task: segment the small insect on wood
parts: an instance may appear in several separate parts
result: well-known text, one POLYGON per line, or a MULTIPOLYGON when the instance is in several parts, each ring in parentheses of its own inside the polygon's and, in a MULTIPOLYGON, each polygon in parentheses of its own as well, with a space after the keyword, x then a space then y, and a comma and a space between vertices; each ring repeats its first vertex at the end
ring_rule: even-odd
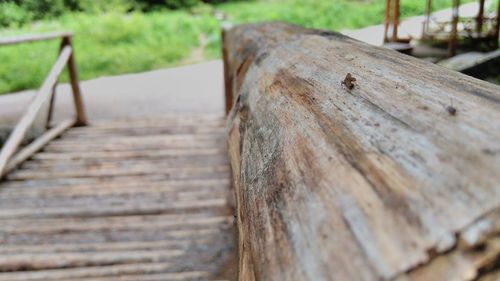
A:
POLYGON ((451 105, 447 106, 446 109, 446 110, 450 115, 455 116, 457 112, 457 110, 453 105, 453 100, 451 100, 451 105))
POLYGON ((349 73, 348 73, 345 78, 341 83, 341 84, 346 86, 349 90, 352 90, 355 86, 356 78, 355 78, 349 73))

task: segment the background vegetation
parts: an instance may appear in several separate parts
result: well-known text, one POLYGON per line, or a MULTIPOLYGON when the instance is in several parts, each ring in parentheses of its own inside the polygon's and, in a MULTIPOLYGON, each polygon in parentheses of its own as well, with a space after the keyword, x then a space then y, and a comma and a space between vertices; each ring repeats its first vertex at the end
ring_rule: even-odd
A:
MULTIPOLYGON (((274 20, 285 21, 305 26, 332 30, 353 29, 379 23, 383 20, 384 1, 378 0, 272 0, 250 1, 195 0, 0 0, 0 37, 21 34, 66 30, 74 32, 77 63, 82 80, 101 76, 143 71, 215 58, 219 57, 219 35, 220 25, 224 22, 241 23, 274 20)), ((56 57, 59 42, 40 42, 26 45, 10 46, 0 48, 0 93, 39 87, 56 57)), ((402 15, 407 16, 422 14, 424 7, 423 0, 404 0, 402 4, 402 15)), ((451 5, 450 0, 433 0, 435 10, 451 5)))

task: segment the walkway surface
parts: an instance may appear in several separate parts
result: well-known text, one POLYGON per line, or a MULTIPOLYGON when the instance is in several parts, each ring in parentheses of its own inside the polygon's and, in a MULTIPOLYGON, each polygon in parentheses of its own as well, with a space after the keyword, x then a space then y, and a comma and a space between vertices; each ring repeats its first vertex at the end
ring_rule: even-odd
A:
POLYGON ((96 121, 88 127, 73 128, 64 133, 62 137, 52 142, 19 169, 9 174, 0 185, 0 280, 227 280, 234 280, 235 269, 233 217, 230 202, 230 177, 225 148, 224 120, 218 115, 196 115, 114 121, 96 121))
MULTIPOLYGON (((87 113, 91 122, 96 121, 111 120, 122 118, 136 118, 160 116, 181 113, 209 113, 220 114, 224 113, 222 61, 211 61, 203 63, 173 68, 164 69, 141 73, 99 78, 81 82, 82 91, 87 113)), ((17 122, 36 92, 34 90, 0 96, 0 127, 10 127, 17 122)), ((73 114, 74 110, 70 87, 66 83, 57 88, 55 118, 61 120, 73 114)))

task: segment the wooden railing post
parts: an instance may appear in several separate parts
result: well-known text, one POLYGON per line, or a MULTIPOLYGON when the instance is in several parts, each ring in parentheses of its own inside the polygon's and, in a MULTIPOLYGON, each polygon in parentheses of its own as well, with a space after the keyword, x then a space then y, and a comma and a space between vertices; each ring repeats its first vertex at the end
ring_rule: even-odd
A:
POLYGON ((30 42, 49 40, 58 38, 62 38, 58 57, 37 93, 19 122, 17 123, 9 137, 0 151, 0 179, 41 148, 52 139, 58 136, 66 129, 75 125, 84 126, 87 122, 84 107, 78 80, 78 76, 74 59, 70 33, 52 33, 50 34, 18 37, 14 38, 0 38, 0 46, 11 45, 30 42), (54 97, 59 77, 65 66, 68 66, 70 82, 72 89, 76 112, 76 117, 61 123, 53 128, 50 128, 54 104, 54 97), (45 126, 49 129, 41 136, 18 152, 21 143, 41 110, 45 110, 47 102, 49 103, 45 126))
MULTIPOLYGON (((83 126, 87 124, 87 120, 81 95, 81 91, 79 86, 78 73, 76 68, 74 56, 74 52, 70 56, 67 64, 69 73, 70 82, 72 90, 75 106, 77 123, 75 124, 78 126, 83 126)), ((62 43, 63 47, 67 45, 72 46, 71 36, 63 36, 62 43)))
MULTIPOLYGON (((51 99, 50 97, 48 112, 46 124, 46 129, 48 129, 50 128, 50 124, 52 120, 53 114, 53 110, 55 101, 55 97, 58 84, 58 79, 53 86, 52 89, 51 99)), ((67 44, 64 39, 67 36, 63 36, 61 40, 60 47, 58 51, 58 56, 60 55, 63 49, 67 44)))
POLYGON ((460 0, 453 0, 452 14, 452 28, 448 44, 448 53, 449 57, 453 57, 456 53, 458 41, 458 30, 459 16, 460 0))
POLYGON ((227 30, 231 27, 228 26, 223 26, 221 32, 222 51, 224 74, 225 108, 225 114, 227 115, 230 111, 233 105, 233 97, 232 80, 232 76, 230 73, 230 71, 228 63, 228 57, 227 50, 224 43, 227 30))

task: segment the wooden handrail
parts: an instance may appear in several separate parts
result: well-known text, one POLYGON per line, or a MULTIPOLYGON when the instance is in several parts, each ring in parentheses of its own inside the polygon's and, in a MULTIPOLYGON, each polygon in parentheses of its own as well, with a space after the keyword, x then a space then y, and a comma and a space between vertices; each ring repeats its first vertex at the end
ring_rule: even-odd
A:
POLYGON ((228 149, 235 195, 236 224, 239 242, 239 280, 411 280, 415 281, 484 279, 483 268, 494 268, 500 249, 495 246, 500 223, 500 87, 388 49, 375 47, 333 32, 307 29, 281 23, 239 25, 226 32, 222 44, 226 52, 225 63, 231 76, 234 103, 227 119, 228 149))
POLYGON ((57 59, 41 87, 25 113, 17 124, 2 148, 0 152, 0 178, 4 176, 9 171, 16 167, 51 140, 59 135, 66 129, 74 125, 79 125, 81 126, 86 124, 86 118, 82 99, 78 81, 78 77, 74 60, 70 33, 53 33, 37 36, 25 36, 17 38, 5 39, 0 40, 0 46, 60 38, 62 39, 59 55, 57 59), (76 119, 69 121, 65 121, 43 135, 23 150, 16 154, 26 134, 36 119, 37 116, 45 103, 50 102, 48 111, 49 117, 49 121, 53 110, 52 105, 56 86, 60 75, 66 65, 68 66, 71 87, 72 87, 76 113, 76 119))
POLYGON ((53 32, 55 33, 50 33, 38 35, 29 35, 21 36, 6 38, 0 38, 0 46, 12 45, 16 44, 33 42, 40 41, 45 41, 54 39, 58 39, 72 36, 72 34, 68 32, 53 32))

